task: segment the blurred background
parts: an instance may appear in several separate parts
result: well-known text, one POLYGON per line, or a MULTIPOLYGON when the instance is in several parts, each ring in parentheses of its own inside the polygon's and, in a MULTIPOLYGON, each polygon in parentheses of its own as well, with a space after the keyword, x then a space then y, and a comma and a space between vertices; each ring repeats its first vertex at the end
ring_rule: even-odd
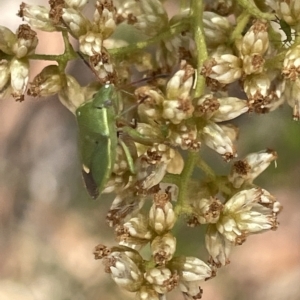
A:
MULTIPOLYGON (((77 150, 77 131, 75 117, 55 98, 35 99, 27 98, 25 102, 20 103, 10 99, 0 100, 0 284, 0 300, 65 300, 134 299, 133 295, 120 290, 103 270, 102 262, 94 260, 92 252, 97 244, 102 243, 110 246, 116 243, 113 239, 113 230, 106 225, 105 216, 111 201, 92 201, 85 192, 80 172, 79 156, 77 150)), ((259 177, 256 183, 271 192, 285 207, 279 217, 280 225, 278 231, 250 237, 244 245, 234 249, 231 255, 231 264, 221 269, 216 278, 202 284, 204 291, 203 299, 226 300, 287 300, 300 299, 300 200, 300 124, 291 120, 292 109, 286 105, 276 111, 267 115, 246 115, 234 121, 240 128, 240 138, 237 145, 239 157, 267 148, 275 149, 279 156, 276 169, 274 163, 259 177)), ((204 245, 203 229, 189 229, 188 236, 185 225, 175 233, 179 242, 179 252, 197 256, 205 260, 207 256, 204 245)), ((0 1, 1 24, 15 31, 22 20, 16 16, 19 9, 20 1, 0 1)), ((39 42, 37 53, 57 54, 63 51, 62 41, 59 34, 38 32, 39 42)), ((81 62, 71 63, 68 72, 72 74, 83 84, 89 82, 93 77, 89 69, 81 62)), ((210 164, 222 173, 228 169, 218 156, 204 149, 204 154, 210 164)), ((46 64, 45 62, 33 62, 31 77, 40 72, 46 64)), ((183 299, 177 290, 168 299, 183 299)), ((47 1, 42 0, 38 1, 31 0, 31 3, 46 5, 47 1)))

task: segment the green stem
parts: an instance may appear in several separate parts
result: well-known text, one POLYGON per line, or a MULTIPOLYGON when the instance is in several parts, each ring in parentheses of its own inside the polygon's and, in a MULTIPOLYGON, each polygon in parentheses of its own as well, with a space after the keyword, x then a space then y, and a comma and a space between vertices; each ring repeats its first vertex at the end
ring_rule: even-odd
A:
POLYGON ((246 11, 243 11, 239 17, 237 18, 237 22, 236 26, 231 35, 230 39, 231 43, 235 41, 235 40, 241 36, 244 29, 248 23, 251 15, 246 11))
MULTIPOLYGON (((191 16, 190 14, 192 24, 193 34, 197 50, 197 71, 195 93, 194 97, 198 97, 203 94, 205 87, 205 78, 200 75, 203 63, 208 57, 205 39, 203 28, 203 1, 196 0, 192 0, 191 3, 191 16)), ((175 213, 178 215, 182 213, 190 213, 190 208, 187 204, 188 200, 188 196, 189 182, 192 176, 199 153, 195 152, 189 152, 188 156, 185 162, 184 168, 181 174, 181 179, 179 187, 179 193, 178 198, 175 209, 175 213)))
POLYGON ((31 60, 37 60, 54 61, 59 61, 61 59, 61 55, 52 55, 36 54, 33 54, 28 56, 28 58, 31 60))
POLYGON ((189 28, 189 22, 188 18, 186 18, 181 20, 181 22, 174 25, 166 31, 161 33, 156 36, 145 41, 138 42, 127 46, 108 50, 111 55, 116 57, 120 56, 120 57, 128 54, 133 52, 141 50, 149 46, 157 43, 162 40, 171 38, 172 37, 181 33, 189 28))
POLYGON ((259 8, 251 1, 253 0, 237 0, 238 4, 244 8, 247 12, 256 18, 259 18, 271 21, 275 19, 275 15, 270 13, 265 13, 259 10, 259 8))
POLYGON ((164 183, 168 183, 177 185, 178 187, 180 186, 181 176, 176 174, 171 174, 169 173, 164 176, 163 181, 164 183))
POLYGON ((226 182, 222 178, 218 177, 217 176, 211 167, 200 157, 199 157, 196 163, 199 168, 206 174, 206 176, 210 178, 214 184, 218 187, 219 191, 223 192, 225 194, 230 195, 231 193, 231 189, 226 186, 226 182))
POLYGON ((218 176, 216 184, 217 184, 219 191, 220 191, 224 194, 228 195, 232 195, 233 191, 228 185, 228 181, 227 176, 223 177, 225 176, 218 176))
POLYGON ((208 177, 212 180, 214 180, 216 179, 216 175, 212 168, 199 156, 196 163, 198 168, 200 168, 206 175, 208 177))
POLYGON ((76 51, 75 52, 69 40, 69 33, 67 31, 63 31, 62 33, 65 49, 64 54, 64 58, 68 61, 72 59, 79 57, 76 51))
POLYGON ((203 28, 203 1, 196 0, 192 0, 191 7, 192 26, 193 30, 194 39, 196 44, 197 52, 197 73, 196 80, 195 97, 200 97, 205 89, 205 78, 201 75, 200 75, 203 63, 207 59, 208 55, 206 45, 204 33, 203 28))
POLYGON ((176 204, 175 211, 176 215, 178 215, 186 211, 186 206, 189 184, 190 179, 191 177, 199 154, 196 152, 190 152, 185 162, 184 168, 181 174, 181 180, 179 186, 179 192, 178 199, 176 204))
POLYGON ((59 65, 60 70, 63 72, 68 62, 71 60, 78 58, 78 55, 74 50, 72 46, 69 41, 68 32, 66 31, 62 31, 62 34, 65 48, 63 54, 55 55, 35 54, 30 55, 27 57, 31 60, 39 60, 52 61, 56 61, 59 65))

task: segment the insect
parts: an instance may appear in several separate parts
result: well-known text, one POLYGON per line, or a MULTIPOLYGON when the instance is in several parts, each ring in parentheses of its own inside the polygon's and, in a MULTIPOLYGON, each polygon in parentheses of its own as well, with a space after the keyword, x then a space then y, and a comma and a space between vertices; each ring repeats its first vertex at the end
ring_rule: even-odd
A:
MULTIPOLYGON (((132 153, 126 143, 118 137, 119 133, 116 125, 116 121, 118 116, 119 96, 117 89, 113 84, 106 84, 100 88, 99 92, 96 92, 91 100, 86 102, 77 108, 76 113, 77 121, 79 129, 79 146, 82 164, 82 172, 86 187, 89 194, 92 198, 97 199, 100 195, 111 176, 116 159, 118 145, 120 145, 125 156, 130 173, 135 175, 135 168, 132 156, 132 153)), ((152 146, 153 140, 149 141, 137 133, 134 129, 129 126, 124 126, 123 128, 126 135, 130 136, 132 140, 138 141, 152 146)), ((166 75, 158 75, 161 77, 166 75)))
POLYGON ((115 87, 111 84, 107 84, 100 88, 100 89, 91 100, 83 104, 76 110, 76 114, 79 130, 79 146, 82 164, 82 172, 87 190, 91 197, 95 199, 99 197, 105 185, 109 179, 115 162, 116 152, 118 142, 116 122, 116 107, 118 95, 115 87))
POLYGON ((292 44, 294 38, 295 32, 291 27, 284 19, 279 19, 276 15, 276 20, 273 21, 279 24, 279 29, 282 30, 286 37, 283 41, 282 39, 282 41, 284 45, 289 44, 289 45, 292 44))

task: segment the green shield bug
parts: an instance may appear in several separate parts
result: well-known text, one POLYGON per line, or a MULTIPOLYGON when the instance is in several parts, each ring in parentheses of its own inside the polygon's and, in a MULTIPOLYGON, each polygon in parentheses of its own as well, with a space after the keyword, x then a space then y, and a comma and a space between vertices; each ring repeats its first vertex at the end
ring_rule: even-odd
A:
MULTIPOLYGON (((106 84, 99 89, 94 95, 92 99, 84 103, 76 109, 76 114, 79 131, 79 147, 82 164, 82 173, 88 193, 92 198, 97 199, 102 192, 110 178, 113 170, 116 159, 118 145, 120 146, 126 159, 130 174, 135 174, 135 168, 132 156, 127 144, 123 140, 118 138, 118 132, 116 123, 117 119, 118 104, 119 96, 116 87, 112 84, 106 84)), ((127 126, 123 127, 125 135, 132 137, 130 138, 141 142, 152 145, 153 141, 145 140, 140 136, 133 134, 134 129, 130 130, 130 127, 127 126)))
POLYGON ((100 195, 105 185, 109 179, 115 162, 117 144, 118 144, 116 121, 116 111, 115 107, 117 100, 117 92, 113 84, 107 84, 100 88, 100 89, 91 100, 83 104, 76 110, 76 114, 79 130, 79 146, 82 163, 82 172, 87 190, 91 197, 95 199, 100 195))

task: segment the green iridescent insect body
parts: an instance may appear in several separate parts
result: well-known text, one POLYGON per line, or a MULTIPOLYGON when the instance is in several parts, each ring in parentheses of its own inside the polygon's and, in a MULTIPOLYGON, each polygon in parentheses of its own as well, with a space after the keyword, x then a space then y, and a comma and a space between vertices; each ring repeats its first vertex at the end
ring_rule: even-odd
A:
POLYGON ((84 103, 76 110, 76 114, 79 130, 79 146, 82 164, 82 172, 87 190, 91 197, 95 199, 99 197, 110 177, 114 166, 118 141, 116 123, 116 107, 118 100, 116 89, 112 84, 102 86, 90 101, 84 103))

